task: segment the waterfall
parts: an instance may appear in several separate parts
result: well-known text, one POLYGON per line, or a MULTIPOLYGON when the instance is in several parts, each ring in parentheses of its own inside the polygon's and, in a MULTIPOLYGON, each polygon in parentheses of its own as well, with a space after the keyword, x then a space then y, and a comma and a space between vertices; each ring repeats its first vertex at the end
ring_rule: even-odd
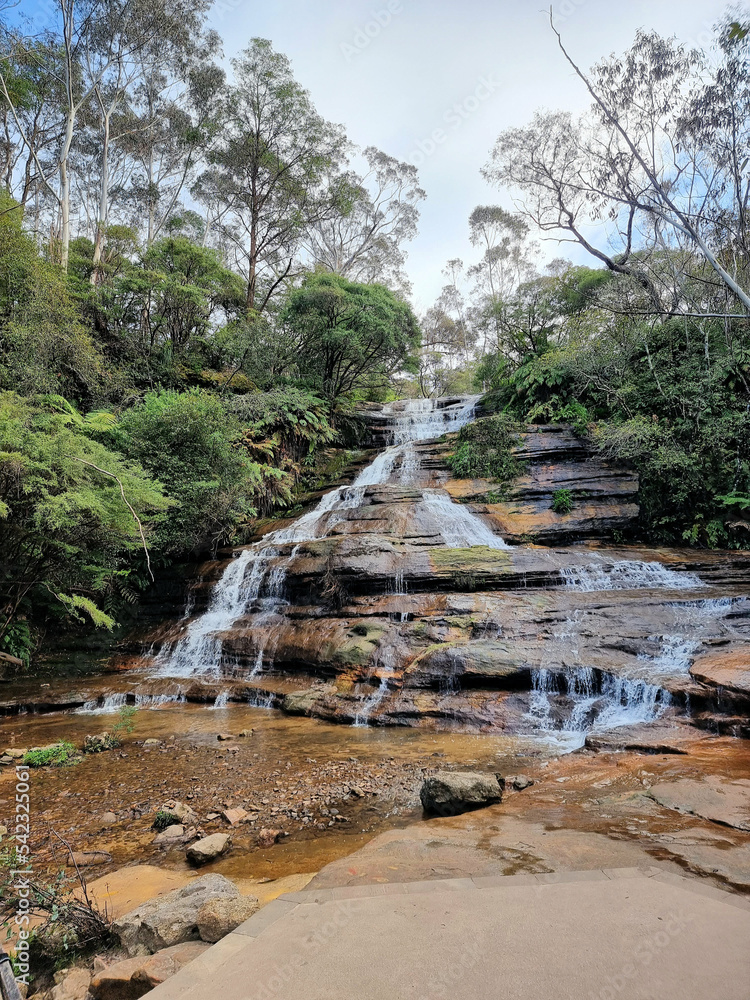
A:
POLYGON ((651 722, 660 717, 671 703, 671 695, 665 689, 638 678, 617 677, 605 673, 598 682, 594 671, 589 667, 575 666, 559 671, 542 668, 532 670, 532 684, 527 719, 552 742, 568 749, 575 749, 583 745, 587 734, 625 726, 651 722))
POLYGON ((362 706, 355 716, 353 726, 358 728, 365 727, 369 724, 369 719, 374 709, 378 707, 385 697, 388 690, 388 679, 386 675, 382 675, 379 686, 375 692, 365 700, 362 706))
POLYGON ((510 548, 500 536, 494 534, 480 517, 467 509, 464 505, 454 502, 447 493, 435 491, 424 491, 423 502, 438 524, 440 534, 446 546, 452 548, 463 548, 475 546, 483 546, 495 549, 505 549, 510 548))
POLYGON ((220 692, 216 697, 214 702, 211 708, 215 710, 219 710, 225 708, 229 701, 229 692, 225 690, 220 692))
POLYGON ((114 713, 127 704, 127 693, 117 693, 104 696, 103 698, 96 698, 85 702, 83 706, 75 710, 77 714, 109 714, 114 713))
POLYGON ((581 592, 587 592, 640 589, 700 589, 706 585, 696 574, 685 572, 676 572, 657 562, 644 562, 636 560, 620 560, 609 565, 593 563, 565 568, 559 571, 565 587, 581 592))
MULTIPOLYGON (((287 564, 296 554, 296 547, 285 559, 280 546, 323 538, 342 518, 342 512, 361 506, 368 488, 388 483, 399 462, 402 475, 413 477, 418 467, 414 443, 434 439, 445 433, 456 432, 473 418, 478 397, 472 397, 444 406, 439 399, 411 400, 386 405, 382 410, 392 418, 391 444, 377 455, 358 475, 350 486, 339 487, 326 493, 316 506, 287 527, 271 532, 258 542, 242 550, 230 563, 213 589, 207 610, 189 623, 185 634, 172 648, 164 647, 155 660, 156 672, 174 677, 187 677, 197 674, 219 674, 222 658, 222 634, 257 605, 263 605, 259 625, 284 605, 284 590, 287 564)), ((439 524, 439 531, 446 545, 453 547, 480 545, 498 549, 508 547, 478 516, 439 491, 429 490, 423 493, 424 502, 439 524)), ((264 648, 259 646, 251 676, 256 676, 262 668, 264 648)), ((403 575, 396 586, 403 587, 403 575)))

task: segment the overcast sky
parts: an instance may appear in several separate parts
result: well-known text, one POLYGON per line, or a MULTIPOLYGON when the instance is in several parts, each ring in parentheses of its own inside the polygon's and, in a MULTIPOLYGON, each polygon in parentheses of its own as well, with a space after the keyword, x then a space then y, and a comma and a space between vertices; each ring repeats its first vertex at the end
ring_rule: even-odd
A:
MULTIPOLYGON (((467 219, 474 206, 505 200, 479 174, 498 133, 506 127, 524 124, 538 107, 582 110, 587 104, 585 93, 560 54, 544 13, 545 0, 258 0, 217 0, 211 22, 223 38, 227 57, 242 49, 253 36, 265 37, 292 60, 295 76, 310 92, 320 114, 344 125, 350 138, 360 146, 374 145, 403 160, 420 160, 420 181, 428 196, 421 204, 420 235, 409 246, 407 268, 414 287, 414 303, 420 311, 429 306, 440 292, 442 268, 450 257, 474 260, 467 234, 467 219), (444 139, 430 152, 428 140, 435 129, 442 129, 444 139)), ((585 68, 605 55, 626 49, 640 26, 702 46, 710 40, 711 26, 728 4, 711 0, 554 0, 555 17, 571 54, 585 68)), ((549 256, 561 254, 550 246, 549 256)))

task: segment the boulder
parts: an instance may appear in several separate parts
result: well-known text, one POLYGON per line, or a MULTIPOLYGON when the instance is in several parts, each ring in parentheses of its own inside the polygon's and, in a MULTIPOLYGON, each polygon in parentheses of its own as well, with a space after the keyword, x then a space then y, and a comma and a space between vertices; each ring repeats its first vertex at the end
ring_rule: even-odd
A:
POLYGON ((239 896, 228 899, 215 899, 204 904, 198 914, 198 932, 203 941, 212 943, 221 939, 254 914, 259 909, 259 902, 257 898, 252 896, 239 896))
POLYGON ((319 696, 320 692, 314 689, 302 690, 304 691, 293 692, 285 696, 282 703, 282 710, 288 714, 295 714, 300 715, 309 714, 312 710, 319 696))
POLYGON ((512 780, 513 788, 518 791, 523 790, 533 785, 534 781, 525 775, 521 774, 522 775, 516 775, 512 780))
POLYGON ((197 941, 175 945, 159 951, 152 956, 131 958, 112 964, 97 972, 91 981, 89 989, 95 1000, 136 1000, 171 976, 186 964, 205 952, 210 946, 201 941, 197 941))
POLYGON ((216 833, 200 840, 188 847, 186 854, 188 861, 195 865, 201 865, 207 863, 224 854, 230 848, 231 842, 230 834, 216 833))
POLYGON ((195 826, 187 829, 181 824, 174 824, 167 827, 154 838, 153 845, 162 846, 185 842, 191 839, 196 833, 195 826))
POLYGON ((185 886, 160 897, 148 901, 113 922, 113 930, 130 955, 134 955, 157 951, 198 937, 197 918, 201 907, 209 901, 221 898, 234 898, 240 894, 234 883, 220 875, 210 874, 193 880, 185 886))
POLYGON ((484 772, 439 772, 424 781, 420 791, 420 797, 425 813, 437 815, 455 815, 468 810, 501 802, 505 781, 495 774, 484 772))
POLYGON ((240 823, 248 817, 248 813, 245 809, 239 808, 229 808, 222 811, 221 815, 232 827, 240 823))
POLYGON ((91 976, 88 970, 83 967, 71 970, 65 970, 56 974, 55 979, 56 984, 50 994, 51 1000, 84 1000, 88 993, 91 976))
POLYGON ((612 730, 588 734, 585 739, 585 748, 599 752, 629 751, 646 754, 687 754, 692 746, 705 736, 690 726, 680 725, 673 720, 664 723, 654 722, 637 725, 618 727, 612 730))
POLYGON ((103 813, 100 819, 101 824, 106 827, 111 826, 117 823, 117 817, 115 813, 111 811, 106 811, 108 812, 103 813))
POLYGON ((105 731, 98 734, 92 734, 85 736, 84 741, 83 749, 85 753, 97 753, 106 751, 111 749, 117 745, 117 740, 105 731))

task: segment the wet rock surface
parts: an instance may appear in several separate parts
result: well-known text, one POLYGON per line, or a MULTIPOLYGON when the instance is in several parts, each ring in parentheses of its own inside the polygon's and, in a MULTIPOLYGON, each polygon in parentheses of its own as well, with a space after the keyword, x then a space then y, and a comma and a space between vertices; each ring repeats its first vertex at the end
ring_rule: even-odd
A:
POLYGON ((684 778, 672 783, 660 783, 650 788, 650 795, 660 804, 670 809, 692 814, 719 824, 750 832, 750 780, 727 781, 717 776, 711 776, 699 781, 684 778))

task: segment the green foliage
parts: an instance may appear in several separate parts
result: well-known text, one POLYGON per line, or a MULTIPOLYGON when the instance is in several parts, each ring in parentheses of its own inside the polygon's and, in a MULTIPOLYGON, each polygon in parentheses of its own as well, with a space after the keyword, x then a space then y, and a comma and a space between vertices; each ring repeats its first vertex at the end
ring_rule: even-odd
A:
POLYGON ((71 762, 77 753, 75 746, 67 741, 62 741, 53 745, 31 750, 23 756, 22 763, 34 768, 46 766, 63 766, 71 762))
POLYGON ((512 449, 517 442, 520 428, 516 420, 506 413, 499 413, 478 420, 463 427, 459 433, 457 447, 447 461, 454 475, 460 478, 484 478, 499 482, 508 483, 520 474, 521 466, 512 449))
POLYGON ((574 502, 572 492, 568 489, 563 488, 556 490, 553 494, 551 508, 554 512, 562 515, 570 513, 574 507, 574 502))
POLYGON ((172 825, 179 824, 180 820, 178 816, 167 810, 161 809, 157 811, 152 827, 159 832, 160 832, 172 825))
POLYGON ((219 398, 202 389, 180 393, 173 390, 148 393, 140 403, 125 413, 110 437, 129 459, 135 459, 163 484, 165 492, 173 501, 168 513, 155 531, 155 541, 160 553, 181 554, 217 546, 230 539, 256 512, 256 500, 264 491, 264 476, 277 480, 285 478, 282 471, 258 465, 238 446, 241 436, 241 425, 219 398))
POLYGON ((374 388, 384 388, 390 375, 396 371, 407 369, 416 370, 416 361, 412 354, 419 344, 419 328, 415 317, 408 305, 383 286, 358 284, 335 274, 317 272, 306 277, 301 286, 290 293, 282 318, 298 339, 299 348, 298 365, 302 378, 311 389, 327 401, 332 410, 342 397, 365 393, 369 395, 374 388))
POLYGON ((5 632, 0 639, 0 651, 4 652, 21 660, 24 666, 28 667, 34 643, 29 623, 25 620, 20 619, 10 623, 7 627, 5 632))
POLYGON ((727 507, 738 507, 742 512, 750 510, 750 495, 744 494, 731 493, 723 496, 717 496, 716 500, 727 507))
POLYGON ((40 397, 30 400, 10 392, 0 393, 0 547, 5 555, 0 568, 0 639, 29 604, 46 608, 51 619, 88 617, 96 627, 112 628, 114 622, 90 594, 104 596, 110 592, 118 575, 128 572, 127 563, 142 553, 141 531, 132 511, 135 511, 147 536, 170 505, 159 484, 151 480, 137 462, 127 460, 90 436, 91 428, 108 426, 109 420, 82 418, 71 405, 58 397, 40 397))
POLYGON ((133 731, 138 711, 137 706, 129 705, 122 705, 118 713, 119 717, 117 722, 112 726, 112 733, 117 739, 122 734, 130 735, 133 731))
POLYGON ((23 394, 54 393, 88 405, 101 400, 107 394, 120 396, 122 379, 118 370, 107 369, 101 350, 81 320, 79 311, 68 290, 64 274, 40 254, 33 239, 22 230, 20 209, 14 211, 7 195, 0 194, 0 389, 14 390, 23 394))

